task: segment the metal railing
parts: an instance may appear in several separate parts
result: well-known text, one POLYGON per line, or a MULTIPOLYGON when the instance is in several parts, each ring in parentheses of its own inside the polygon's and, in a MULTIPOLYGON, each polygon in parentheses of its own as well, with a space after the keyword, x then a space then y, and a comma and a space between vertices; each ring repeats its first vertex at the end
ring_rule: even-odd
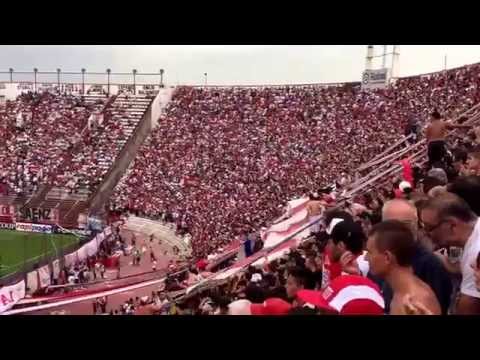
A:
MULTIPOLYGON (((24 83, 39 84, 47 84, 59 86, 63 84, 82 84, 82 86, 101 85, 149 85, 156 84, 164 87, 163 79, 165 71, 161 68, 158 73, 152 72, 138 72, 135 68, 130 72, 112 72, 109 68, 104 72, 82 70, 78 71, 62 71, 60 68, 55 71, 40 71, 36 68, 31 71, 15 71, 12 67, 7 71, 0 71, 0 83, 24 83), (91 80, 95 77, 95 81, 91 80)), ((194 85, 184 84, 187 86, 206 88, 262 88, 266 87, 271 88, 302 87, 339 87, 347 85, 352 86, 360 86, 362 82, 356 81, 350 82, 316 83, 284 84, 265 84, 243 85, 218 85, 214 84, 194 85)))
MULTIPOLYGON (((407 147, 402 151, 394 153, 395 155, 390 157, 380 168, 373 171, 358 181, 354 183, 351 190, 346 193, 345 197, 350 197, 362 190, 373 184, 378 180, 386 177, 395 175, 402 170, 402 166, 394 163, 404 158, 403 157, 406 153, 413 152, 410 159, 413 164, 416 160, 421 165, 425 164, 426 160, 426 149, 427 143, 426 139, 422 139, 422 140, 407 147), (387 166, 391 166, 386 170, 378 174, 378 170, 387 166)), ((479 103, 458 116, 452 123, 458 123, 461 118, 471 116, 468 120, 464 122, 465 125, 474 124, 480 120, 480 103, 479 103)), ((457 129, 452 129, 447 134, 447 138, 453 135, 457 132, 457 129)))
POLYGON ((158 73, 146 72, 142 73, 133 68, 131 72, 112 72, 109 68, 104 72, 89 72, 84 69, 77 71, 62 71, 60 68, 55 71, 40 71, 35 68, 31 71, 16 71, 10 67, 9 71, 0 71, 0 83, 25 83, 34 84, 36 90, 37 85, 46 84, 50 85, 81 84, 82 86, 95 85, 150 85, 154 84, 163 86, 164 69, 160 69, 158 73))

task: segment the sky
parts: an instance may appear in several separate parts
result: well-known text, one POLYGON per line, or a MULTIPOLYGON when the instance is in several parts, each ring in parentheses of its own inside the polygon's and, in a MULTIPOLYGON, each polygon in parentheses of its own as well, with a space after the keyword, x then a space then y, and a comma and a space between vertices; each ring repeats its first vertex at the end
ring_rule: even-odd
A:
MULTIPOLYGON (((209 85, 243 85, 321 83, 360 81, 365 64, 366 45, 134 45, 93 45, 0 45, 0 71, 7 71, 10 67, 17 71, 31 71, 35 67, 42 71, 55 71, 58 67, 65 71, 78 71, 82 68, 94 72, 104 72, 108 67, 114 72, 131 72, 134 68, 141 72, 158 73, 160 68, 165 69, 164 82, 171 85, 184 84, 199 85, 205 82, 204 73, 207 73, 207 81, 209 85)), ((480 45, 400 45, 400 77, 443 70, 445 55, 447 55, 447 68, 456 67, 480 61, 480 45)), ((383 45, 375 45, 376 54, 382 53, 383 45)), ((98 82, 103 76, 92 78, 92 82, 98 82)), ((381 59, 377 59, 375 65, 380 66, 381 59)), ((1 80, 7 80, 8 75, 2 75, 1 80)))

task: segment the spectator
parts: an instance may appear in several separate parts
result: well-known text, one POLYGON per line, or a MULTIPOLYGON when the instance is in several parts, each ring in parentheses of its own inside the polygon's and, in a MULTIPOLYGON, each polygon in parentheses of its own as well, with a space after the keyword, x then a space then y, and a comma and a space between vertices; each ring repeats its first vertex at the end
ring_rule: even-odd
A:
POLYGON ((464 176, 456 178, 457 179, 447 186, 447 190, 451 193, 455 194, 461 198, 467 203, 474 213, 478 216, 480 215, 480 202, 477 200, 480 199, 480 176, 475 176, 472 175, 468 176, 464 176))
POLYGON ((463 249, 463 254, 461 260, 461 265, 462 281, 460 291, 461 295, 456 310, 457 314, 480 314, 480 294, 475 285, 474 272, 471 266, 475 263, 480 250, 480 224, 477 217, 464 200, 453 194, 443 194, 445 195, 430 199, 423 207, 421 211, 421 218, 425 231, 429 233, 432 239, 439 247, 456 246, 463 249))
POLYGON ((449 92, 443 92, 445 73, 401 79, 387 89, 366 91, 352 85, 335 87, 243 88, 205 89, 186 87, 177 88, 162 120, 164 126, 155 129, 140 150, 132 166, 116 188, 112 201, 115 207, 136 212, 141 210, 144 216, 157 217, 170 214, 180 234, 189 233, 196 258, 204 258, 240 235, 261 228, 265 222, 278 217, 280 208, 289 200, 331 185, 341 176, 346 179, 352 175, 354 170, 403 136, 399 131, 413 114, 420 123, 435 110, 448 118, 468 109, 479 101, 477 91, 479 64, 446 72, 456 81, 449 81, 449 92), (450 105, 455 100, 455 110, 450 105))
MULTIPOLYGON (((340 263, 341 265, 342 272, 357 275, 366 275, 368 272, 368 265, 365 261, 363 255, 363 251, 366 238, 360 225, 353 222, 354 221, 335 218, 332 220, 327 228, 327 232, 330 236, 330 239, 326 249, 334 263, 340 263)), ((331 273, 330 275, 329 283, 333 280, 331 273)))
POLYGON ((397 315, 403 315, 407 314, 406 305, 406 299, 415 298, 416 301, 423 305, 433 314, 441 314, 441 308, 435 295, 428 285, 418 278, 411 270, 415 248, 415 241, 412 233, 409 227, 397 220, 388 220, 374 226, 371 231, 368 238, 367 247, 368 252, 367 259, 373 274, 385 280, 392 289, 393 293, 390 309, 390 314, 397 315))
POLYGON ((333 313, 341 315, 384 315, 384 301, 377 285, 370 280, 362 276, 354 275, 341 275, 331 282, 328 288, 321 292, 309 290, 301 290, 297 292, 297 303, 303 307, 314 307, 321 313, 333 313))
POLYGON ((288 270, 288 274, 286 284, 286 289, 287 295, 289 299, 295 299, 296 295, 299 290, 304 289, 307 282, 307 278, 308 276, 305 270, 301 268, 297 267, 288 270))
MULTIPOLYGON (((412 268, 415 275, 432 289, 440 303, 443 314, 447 314, 450 304, 450 298, 453 290, 450 276, 442 264, 434 254, 426 249, 419 241, 418 236, 418 220, 417 209, 409 202, 404 200, 396 199, 385 203, 382 212, 382 218, 384 221, 391 220, 397 220, 408 226, 412 232, 415 241, 412 262, 412 268)), ((381 283, 382 292, 385 302, 387 313, 389 310, 393 295, 391 287, 385 282, 381 283)))

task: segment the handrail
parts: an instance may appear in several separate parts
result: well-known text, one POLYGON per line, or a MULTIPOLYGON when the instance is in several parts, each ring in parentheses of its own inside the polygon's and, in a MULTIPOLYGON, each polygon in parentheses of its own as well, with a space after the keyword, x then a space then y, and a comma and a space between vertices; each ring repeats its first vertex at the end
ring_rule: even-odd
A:
POLYGON ((413 136, 413 134, 409 134, 411 135, 404 137, 396 142, 396 143, 392 145, 384 151, 365 164, 360 166, 357 170, 357 171, 361 171, 365 170, 371 166, 375 165, 379 159, 383 156, 409 139, 413 136))
MULTIPOLYGON (((373 171, 359 181, 354 183, 357 187, 347 192, 346 197, 350 197, 357 192, 362 189, 371 184, 376 180, 388 175, 392 175, 402 169, 402 165, 395 165, 379 174, 375 175, 373 171)), ((419 147, 421 147, 418 151, 411 156, 411 160, 419 158, 419 155, 425 155, 425 149, 424 145, 426 144, 426 139, 422 139, 422 140, 416 143, 405 149, 405 153, 413 150, 419 147)), ((480 102, 466 111, 454 119, 453 122, 458 122, 459 119, 466 116, 468 114, 480 110, 480 102)), ((471 114, 471 117, 464 124, 474 123, 475 121, 480 119, 480 112, 478 113, 471 114)), ((393 161, 397 160, 398 156, 391 159, 379 168, 382 168, 393 163, 393 161)), ((457 129, 453 129, 447 133, 446 137, 453 135, 457 129)))

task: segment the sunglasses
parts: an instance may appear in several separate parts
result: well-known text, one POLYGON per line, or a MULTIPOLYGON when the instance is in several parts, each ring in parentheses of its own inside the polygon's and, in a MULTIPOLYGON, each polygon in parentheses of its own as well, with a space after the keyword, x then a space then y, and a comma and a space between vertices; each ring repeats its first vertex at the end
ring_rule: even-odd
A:
POLYGON ((443 220, 432 226, 426 224, 422 222, 420 222, 420 224, 423 230, 428 233, 431 233, 441 226, 442 224, 446 222, 446 220, 443 220))

